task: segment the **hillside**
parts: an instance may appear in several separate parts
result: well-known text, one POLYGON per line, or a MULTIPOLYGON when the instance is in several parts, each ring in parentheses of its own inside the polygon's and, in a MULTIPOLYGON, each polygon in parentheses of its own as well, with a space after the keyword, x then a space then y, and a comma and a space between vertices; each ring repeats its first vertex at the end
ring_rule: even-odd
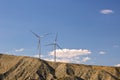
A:
POLYGON ((18 56, 6 55, 0 54, 0 80, 120 80, 120 66, 119 68, 117 67, 98 66, 85 65, 81 64, 77 64, 59 63, 57 61, 57 63, 45 61, 35 58, 22 56, 18 56))

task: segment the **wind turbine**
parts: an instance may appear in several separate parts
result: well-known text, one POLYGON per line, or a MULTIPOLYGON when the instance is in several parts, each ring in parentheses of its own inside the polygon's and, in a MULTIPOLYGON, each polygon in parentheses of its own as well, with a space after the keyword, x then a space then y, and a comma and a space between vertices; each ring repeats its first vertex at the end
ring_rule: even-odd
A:
POLYGON ((53 45, 54 55, 54 62, 56 62, 56 51, 57 47, 61 49, 63 49, 58 45, 57 40, 58 34, 57 32, 55 39, 53 43, 47 45, 53 45))
POLYGON ((38 49, 37 47, 38 50, 39 58, 41 58, 41 38, 42 38, 49 34, 50 33, 45 33, 45 34, 40 36, 35 33, 31 31, 32 34, 38 38, 38 49))

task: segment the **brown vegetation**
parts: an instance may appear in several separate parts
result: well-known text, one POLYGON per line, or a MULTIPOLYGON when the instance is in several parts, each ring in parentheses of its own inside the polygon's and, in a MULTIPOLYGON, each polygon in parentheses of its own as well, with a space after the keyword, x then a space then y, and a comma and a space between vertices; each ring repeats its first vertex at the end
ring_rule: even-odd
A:
POLYGON ((76 64, 60 63, 57 62, 57 63, 46 61, 40 60, 36 58, 21 56, 16 56, 6 55, 0 54, 0 80, 120 80, 120 67, 115 67, 99 66, 95 66, 79 64, 76 64))

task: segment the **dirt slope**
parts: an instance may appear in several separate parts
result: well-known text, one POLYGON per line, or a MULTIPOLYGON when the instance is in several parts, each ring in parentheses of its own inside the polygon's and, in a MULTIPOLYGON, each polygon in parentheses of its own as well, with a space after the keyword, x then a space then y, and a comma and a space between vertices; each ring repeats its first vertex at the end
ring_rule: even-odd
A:
POLYGON ((18 56, 6 55, 0 54, 0 80, 35 80, 33 79, 40 80, 120 80, 120 67, 113 67, 99 66, 95 66, 79 64, 74 64, 60 63, 56 63, 40 60, 36 58, 26 57, 22 56, 18 56))

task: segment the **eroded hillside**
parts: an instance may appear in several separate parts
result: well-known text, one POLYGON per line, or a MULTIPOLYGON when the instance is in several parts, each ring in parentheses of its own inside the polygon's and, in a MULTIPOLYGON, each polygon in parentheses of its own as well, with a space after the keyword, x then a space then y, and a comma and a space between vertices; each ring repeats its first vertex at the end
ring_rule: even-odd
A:
POLYGON ((45 61, 35 58, 28 57, 22 56, 18 56, 6 55, 0 54, 0 80, 35 80, 33 79, 38 80, 120 80, 120 67, 115 67, 97 66, 85 65, 79 64, 75 64, 61 63, 57 63, 45 61))

